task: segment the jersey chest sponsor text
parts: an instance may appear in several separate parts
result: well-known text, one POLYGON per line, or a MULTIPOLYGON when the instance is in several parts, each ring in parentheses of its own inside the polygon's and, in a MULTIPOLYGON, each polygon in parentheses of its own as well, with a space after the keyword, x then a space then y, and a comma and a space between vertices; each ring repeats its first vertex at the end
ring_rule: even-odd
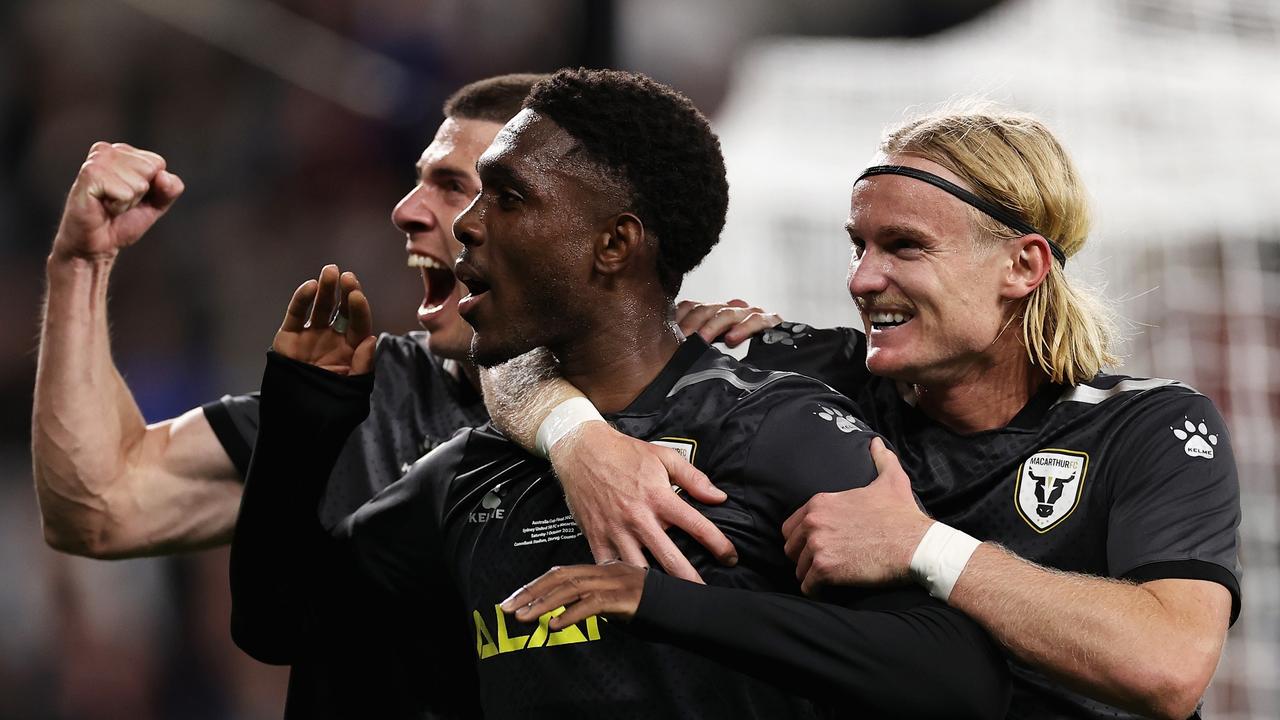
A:
POLYGON ((555 631, 549 628, 550 620, 566 611, 564 605, 540 616, 535 630, 528 634, 512 635, 507 624, 508 620, 500 605, 494 604, 492 611, 493 624, 492 629, 479 609, 472 612, 475 632, 475 646, 478 657, 483 660, 497 655, 528 650, 596 641, 601 639, 601 619, 597 616, 591 616, 580 622, 555 631))

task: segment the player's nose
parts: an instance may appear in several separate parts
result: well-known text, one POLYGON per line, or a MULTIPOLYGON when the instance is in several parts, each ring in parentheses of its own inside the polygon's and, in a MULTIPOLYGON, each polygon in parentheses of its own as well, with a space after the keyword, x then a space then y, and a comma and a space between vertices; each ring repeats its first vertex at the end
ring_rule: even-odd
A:
POLYGON ((439 224, 437 216, 429 206, 427 189, 424 185, 419 184, 399 201, 393 209, 391 217, 393 224, 401 231, 411 235, 415 233, 429 231, 435 229, 439 224))

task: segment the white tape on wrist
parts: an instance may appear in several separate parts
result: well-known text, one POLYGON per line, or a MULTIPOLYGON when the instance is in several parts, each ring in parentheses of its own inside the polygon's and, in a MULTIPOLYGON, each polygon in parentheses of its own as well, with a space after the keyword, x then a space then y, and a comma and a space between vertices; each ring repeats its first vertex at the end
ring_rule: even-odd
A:
POLYGON ((583 423, 604 419, 591 402, 584 397, 575 397, 558 404, 541 423, 536 433, 535 446, 537 452, 542 458, 547 458, 552 447, 567 434, 583 423))
POLYGON ((928 529, 916 549, 910 561, 910 571, 913 578, 928 590, 930 596, 946 602, 970 557, 981 543, 973 537, 939 522, 935 522, 928 529))

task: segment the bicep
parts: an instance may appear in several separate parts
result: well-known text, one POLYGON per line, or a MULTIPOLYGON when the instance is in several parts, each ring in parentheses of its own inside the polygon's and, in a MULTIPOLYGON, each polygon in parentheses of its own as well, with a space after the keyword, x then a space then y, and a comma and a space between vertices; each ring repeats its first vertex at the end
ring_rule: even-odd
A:
POLYGON ((132 457, 108 504, 113 509, 107 535, 107 554, 114 556, 146 555, 202 548, 230 541, 241 494, 241 479, 233 463, 214 433, 202 410, 197 407, 179 417, 148 426, 137 451, 132 457))

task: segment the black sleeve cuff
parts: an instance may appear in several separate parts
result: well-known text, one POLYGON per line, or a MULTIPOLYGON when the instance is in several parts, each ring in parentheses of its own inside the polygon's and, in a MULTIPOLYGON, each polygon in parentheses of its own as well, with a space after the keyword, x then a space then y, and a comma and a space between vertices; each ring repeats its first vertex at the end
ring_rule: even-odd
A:
POLYGON ((225 451, 231 459, 241 479, 247 475, 249 463, 252 451, 252 446, 241 434, 237 428, 229 410, 223 402, 219 400, 202 405, 203 412, 215 435, 225 451))
POLYGON ((339 425, 353 427, 367 417, 374 380, 373 373, 353 376, 342 376, 315 366, 287 357, 269 350, 262 385, 263 413, 287 407, 291 417, 317 428, 339 425))
POLYGON ((1138 567, 1123 574, 1121 578, 1140 583, 1163 579, 1188 579, 1209 581, 1219 583, 1228 589, 1232 598, 1232 606, 1229 624, 1234 624, 1240 614, 1242 593, 1238 579, 1232 572, 1217 564, 1199 560, 1180 560, 1149 563, 1138 567))

